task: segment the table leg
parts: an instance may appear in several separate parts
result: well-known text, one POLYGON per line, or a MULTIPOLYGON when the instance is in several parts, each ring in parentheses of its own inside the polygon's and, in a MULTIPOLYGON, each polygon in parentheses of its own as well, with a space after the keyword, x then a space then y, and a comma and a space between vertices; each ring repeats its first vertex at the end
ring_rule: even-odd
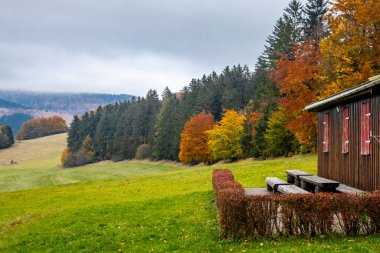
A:
POLYGON ((290 175, 287 175, 287 182, 291 184, 294 184, 295 179, 296 178, 290 175))

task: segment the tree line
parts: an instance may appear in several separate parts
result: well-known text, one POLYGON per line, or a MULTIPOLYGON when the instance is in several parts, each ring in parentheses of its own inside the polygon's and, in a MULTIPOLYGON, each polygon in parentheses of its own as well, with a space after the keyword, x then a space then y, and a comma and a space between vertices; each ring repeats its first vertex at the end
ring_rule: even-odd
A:
POLYGON ((174 93, 166 88, 160 98, 156 91, 150 90, 145 97, 105 106, 81 116, 75 116, 68 134, 68 147, 63 156, 63 163, 67 166, 71 166, 108 159, 115 161, 140 157, 161 160, 181 160, 185 162, 206 162, 224 159, 236 159, 250 157, 263 157, 287 155, 291 153, 303 153, 315 150, 316 144, 316 115, 302 110, 307 104, 364 81, 370 76, 380 72, 380 19, 378 11, 380 4, 377 0, 335 0, 328 5, 326 0, 310 0, 304 5, 299 0, 292 0, 277 21, 272 33, 267 39, 264 51, 258 59, 253 72, 246 66, 239 65, 225 68, 219 75, 215 72, 193 80, 178 93, 174 93), (227 142, 228 138, 234 140, 232 144, 227 142), (234 151, 229 154, 226 150, 234 151), (229 132, 229 128, 235 132, 229 132))

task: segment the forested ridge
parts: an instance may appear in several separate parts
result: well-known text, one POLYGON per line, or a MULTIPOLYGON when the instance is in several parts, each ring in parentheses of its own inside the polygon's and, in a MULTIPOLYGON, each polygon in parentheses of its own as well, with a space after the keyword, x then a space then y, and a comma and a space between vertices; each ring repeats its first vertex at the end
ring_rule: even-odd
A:
POLYGON ((23 123, 33 118, 29 115, 24 113, 15 113, 9 115, 7 114, 0 116, 0 124, 5 125, 7 125, 11 127, 14 134, 17 134, 23 123))
POLYGON ((325 0, 308 0, 304 7, 300 1, 292 0, 276 23, 273 32, 267 39, 264 52, 258 59, 252 72, 247 66, 239 65, 225 68, 220 74, 215 72, 193 80, 179 92, 175 93, 166 88, 160 98, 155 90, 150 90, 145 97, 105 106, 81 116, 75 116, 68 134, 68 149, 63 153, 62 161, 67 167, 107 159, 117 160, 130 159, 141 156, 137 151, 147 153, 149 158, 159 160, 163 159, 178 160, 189 163, 204 162, 212 162, 222 159, 236 160, 241 158, 279 156, 314 151, 316 146, 316 115, 302 110, 306 104, 366 81, 369 76, 380 74, 380 13, 380 2, 376 0, 337 0, 328 5, 325 0))
POLYGON ((30 108, 45 111, 49 111, 64 112, 72 114, 82 114, 89 110, 92 110, 99 105, 103 105, 131 99, 132 95, 118 94, 120 95, 106 94, 100 94, 82 93, 78 94, 68 93, 56 93, 36 92, 5 90, 0 90, 0 107, 23 108, 30 108))

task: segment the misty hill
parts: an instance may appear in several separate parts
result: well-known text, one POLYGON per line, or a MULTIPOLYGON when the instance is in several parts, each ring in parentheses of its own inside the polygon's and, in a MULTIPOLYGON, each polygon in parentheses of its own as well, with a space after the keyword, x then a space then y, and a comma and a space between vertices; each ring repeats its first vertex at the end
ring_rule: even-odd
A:
MULTIPOLYGON (((123 94, 119 94, 115 95, 111 94, 102 94, 80 93, 77 94, 73 93, 44 93, 21 91, 0 90, 0 99, 8 101, 8 105, 12 106, 17 104, 21 106, 43 111, 51 111, 68 113, 72 115, 77 114, 82 114, 88 111, 96 109, 99 106, 116 103, 122 101, 129 100, 134 96, 123 94)), ((0 102, 0 108, 2 107, 1 100, 0 102)))
POLYGON ((21 108, 26 109, 27 107, 20 104, 5 100, 0 98, 0 108, 21 108))
POLYGON ((128 95, 97 94, 81 93, 43 93, 20 91, 12 91, 0 90, 0 124, 9 125, 12 129, 14 134, 17 134, 21 126, 24 122, 33 118, 46 118, 55 116, 59 116, 65 119, 66 122, 69 126, 74 114, 83 114, 88 111, 93 110, 100 106, 103 106, 107 104, 113 104, 122 101, 129 100, 134 96, 128 95))
POLYGON ((31 115, 23 113, 13 113, 15 114, 10 114, 0 115, 0 125, 7 125, 11 127, 14 134, 17 134, 23 123, 33 118, 31 115))

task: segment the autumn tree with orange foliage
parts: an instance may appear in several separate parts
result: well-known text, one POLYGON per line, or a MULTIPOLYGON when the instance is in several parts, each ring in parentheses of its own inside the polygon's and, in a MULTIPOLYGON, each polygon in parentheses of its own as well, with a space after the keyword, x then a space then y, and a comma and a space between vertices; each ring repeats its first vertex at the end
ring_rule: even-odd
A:
POLYGON ((16 137, 17 140, 25 140, 37 138, 55 134, 67 132, 68 128, 64 119, 58 116, 54 116, 49 118, 38 118, 27 121, 21 126, 21 128, 17 134, 16 137))
POLYGON ((325 68, 323 73, 326 78, 328 85, 323 95, 325 96, 330 95, 366 81, 368 77, 379 74, 380 70, 380 0, 337 0, 332 2, 332 6, 326 16, 329 25, 330 35, 328 38, 321 42, 321 51, 324 57, 324 61, 325 68))
POLYGON ((208 137, 205 131, 212 129, 214 124, 213 115, 205 112, 201 112, 187 121, 181 133, 180 149, 179 156, 180 161, 186 163, 209 162, 211 157, 211 152, 207 145, 208 137))
POLYGON ((280 91, 281 95, 280 105, 288 119, 287 127, 296 137, 300 144, 313 148, 313 141, 316 134, 316 126, 317 120, 314 114, 304 111, 303 108, 308 104, 366 81, 369 76, 379 74, 380 70, 380 11, 380 0, 338 0, 333 2, 326 16, 330 32, 329 36, 321 41, 319 45, 313 44, 313 40, 306 39, 295 47, 294 60, 284 56, 277 62, 272 77, 280 91))
POLYGON ((294 59, 291 60, 286 57, 282 57, 278 62, 272 76, 279 89, 282 96, 280 100, 280 105, 284 110, 285 115, 288 120, 287 127, 296 137, 299 143, 308 149, 313 148, 315 138, 317 133, 317 120, 315 114, 302 110, 306 105, 318 99, 323 85, 323 81, 319 74, 321 69, 320 56, 319 52, 311 41, 295 47, 294 59))

